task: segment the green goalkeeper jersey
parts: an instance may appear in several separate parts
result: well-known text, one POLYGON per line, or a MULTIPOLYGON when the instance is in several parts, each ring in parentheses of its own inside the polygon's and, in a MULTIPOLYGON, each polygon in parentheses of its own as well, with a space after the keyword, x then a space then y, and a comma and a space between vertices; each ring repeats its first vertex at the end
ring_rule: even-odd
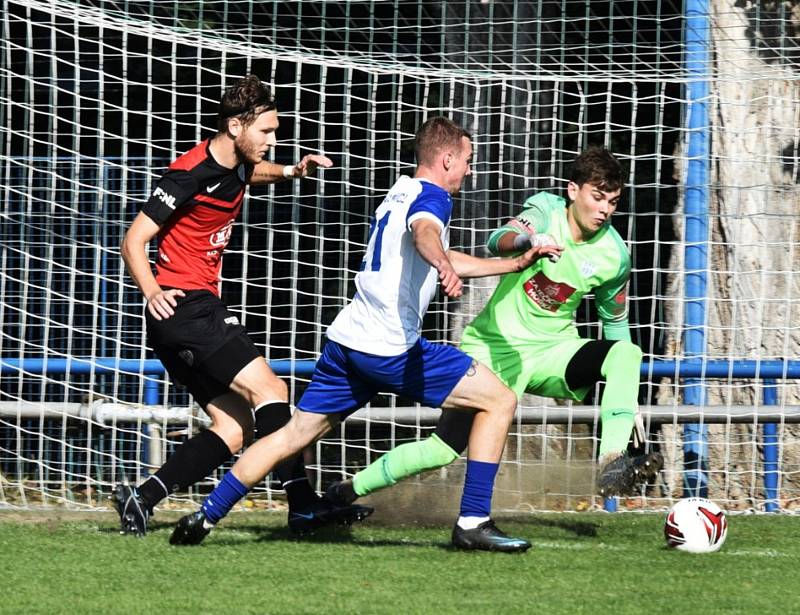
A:
POLYGON ((587 293, 594 292, 598 314, 603 324, 604 338, 612 340, 630 340, 627 309, 626 288, 630 270, 630 256, 619 234, 608 222, 589 241, 577 243, 572 239, 566 213, 566 200, 543 191, 531 197, 524 204, 525 209, 512 221, 496 230, 489 239, 488 246, 492 254, 497 254, 497 240, 506 232, 549 233, 564 250, 557 263, 542 257, 524 271, 505 275, 482 311, 465 330, 464 339, 500 346, 547 342, 557 338, 579 338, 574 322, 574 314, 582 299, 587 293))

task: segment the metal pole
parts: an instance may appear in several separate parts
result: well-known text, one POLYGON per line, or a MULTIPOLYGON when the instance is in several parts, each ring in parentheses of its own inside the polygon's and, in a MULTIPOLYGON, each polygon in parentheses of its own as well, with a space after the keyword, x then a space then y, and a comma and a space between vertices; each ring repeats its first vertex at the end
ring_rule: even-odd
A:
MULTIPOLYGON (((763 448, 765 503, 764 507, 766 512, 780 512, 780 506, 778 497, 779 475, 779 451, 778 424, 773 422, 763 423, 762 430, 764 443, 763 448)), ((764 405, 778 405, 777 387, 774 380, 770 379, 764 379, 763 401, 764 405)))
MULTIPOLYGON (((705 330, 706 322, 708 216, 710 152, 710 127, 708 106, 709 94, 709 8, 707 0, 688 0, 685 33, 687 71, 689 75, 687 98, 688 148, 688 165, 686 179, 685 214, 685 295, 686 301, 684 339, 684 354, 688 357, 704 357, 706 348, 705 330)), ((693 496, 708 497, 707 475, 708 457, 707 426, 701 423, 684 425, 684 497, 693 496)), ((691 405, 705 405, 705 389, 701 380, 690 379, 685 382, 684 403, 691 405)))

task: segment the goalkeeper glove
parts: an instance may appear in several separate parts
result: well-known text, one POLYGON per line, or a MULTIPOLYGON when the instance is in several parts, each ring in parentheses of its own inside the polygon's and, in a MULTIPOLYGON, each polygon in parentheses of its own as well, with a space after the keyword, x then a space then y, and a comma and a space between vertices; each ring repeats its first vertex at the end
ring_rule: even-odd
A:
MULTIPOLYGON (((527 251, 528 249, 549 246, 559 246, 551 235, 544 233, 536 233, 532 235, 524 234, 517 234, 514 240, 513 246, 516 251, 527 251)), ((560 255, 556 254, 547 254, 547 258, 554 263, 558 261, 560 255)))

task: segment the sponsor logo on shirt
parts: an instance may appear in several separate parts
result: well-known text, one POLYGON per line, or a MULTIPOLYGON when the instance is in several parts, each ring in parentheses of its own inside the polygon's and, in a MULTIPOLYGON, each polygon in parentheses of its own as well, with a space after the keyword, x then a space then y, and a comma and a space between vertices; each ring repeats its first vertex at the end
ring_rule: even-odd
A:
POLYGON ((239 321, 237 317, 235 316, 231 316, 226 318, 225 317, 224 321, 226 324, 233 325, 239 325, 239 321))
POLYGON ((175 196, 169 194, 160 187, 156 187, 153 193, 153 197, 157 198, 163 203, 173 210, 175 209, 175 203, 176 199, 175 196))
POLYGON ((595 264, 588 261, 583 261, 581 265, 581 272, 584 277, 588 278, 595 274, 597 268, 595 264))
POLYGON ((213 185, 207 187, 206 189, 209 194, 213 192, 217 188, 221 185, 221 181, 213 185))
POLYGON ((389 194, 383 201, 388 204, 398 202, 404 202, 407 198, 408 194, 404 192, 389 194))
POLYGON ((212 234, 209 239, 210 245, 216 248, 225 247, 229 241, 232 233, 233 221, 230 222, 220 229, 212 234))
POLYGON ((524 283, 524 289, 529 298, 540 307, 545 310, 552 312, 556 312, 569 298, 574 293, 576 289, 564 283, 556 282, 550 279, 542 272, 538 272, 532 277, 524 283))

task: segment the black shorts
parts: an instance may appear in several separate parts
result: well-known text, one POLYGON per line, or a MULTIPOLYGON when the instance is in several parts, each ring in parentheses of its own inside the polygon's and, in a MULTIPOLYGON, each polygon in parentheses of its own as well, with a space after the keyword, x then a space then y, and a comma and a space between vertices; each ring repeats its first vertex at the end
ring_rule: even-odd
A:
POLYGON ((194 398, 204 409, 212 399, 230 391, 229 387, 235 376, 254 359, 262 356, 248 336, 245 329, 217 296, 207 290, 187 290, 184 297, 176 297, 177 304, 174 315, 164 320, 156 320, 146 308, 145 313, 148 342, 172 378, 187 387, 194 398))

